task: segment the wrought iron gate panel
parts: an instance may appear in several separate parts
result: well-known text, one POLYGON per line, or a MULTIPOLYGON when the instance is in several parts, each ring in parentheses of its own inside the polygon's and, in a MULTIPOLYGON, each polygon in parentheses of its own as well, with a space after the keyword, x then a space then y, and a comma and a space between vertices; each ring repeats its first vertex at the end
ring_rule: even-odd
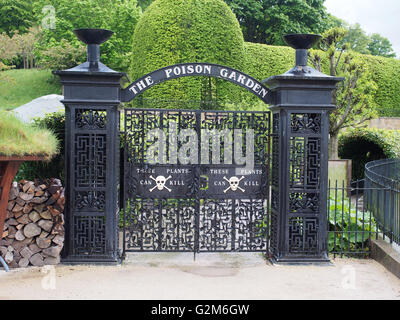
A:
POLYGON ((264 251, 268 250, 269 234, 269 198, 270 192, 269 181, 270 159, 270 112, 172 110, 144 109, 124 109, 124 171, 123 184, 124 196, 123 243, 124 251, 218 252, 231 251, 264 251), (197 163, 182 164, 173 158, 188 140, 177 139, 182 132, 186 134, 188 128, 197 134, 197 163), (249 169, 228 161, 237 152, 245 155, 248 150, 246 129, 254 130, 254 166, 249 169), (159 129, 167 143, 158 149, 157 159, 169 162, 149 164, 146 155, 156 140, 149 140, 149 134, 152 129, 159 129), (226 137, 224 129, 232 133, 231 140, 226 137), (236 186, 231 178, 241 176, 236 186), (206 148, 202 147, 205 139, 210 143, 206 148), (221 143, 219 148, 213 143, 217 140, 221 143), (233 135, 234 129, 238 131, 238 136, 233 135), (172 147, 175 141, 178 148, 172 147), (165 156, 160 156, 163 152, 165 147, 165 156), (232 143, 238 139, 241 143, 232 143), (170 131, 171 126, 177 131, 170 131))

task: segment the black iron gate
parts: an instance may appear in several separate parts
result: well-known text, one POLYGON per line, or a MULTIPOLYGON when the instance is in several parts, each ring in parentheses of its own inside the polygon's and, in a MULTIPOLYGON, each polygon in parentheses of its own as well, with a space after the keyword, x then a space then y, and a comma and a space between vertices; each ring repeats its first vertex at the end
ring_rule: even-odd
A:
POLYGON ((282 75, 273 76, 260 82, 251 76, 226 66, 207 63, 190 62, 168 66, 148 73, 125 88, 121 88, 121 80, 126 74, 112 70, 100 62, 100 47, 112 34, 110 30, 94 29, 79 29, 74 32, 88 47, 88 61, 71 69, 54 72, 62 81, 66 111, 65 175, 66 191, 65 217, 67 229, 63 258, 63 263, 118 263, 118 184, 124 191, 119 194, 124 207, 124 250, 143 251, 270 251, 272 261, 279 264, 308 263, 328 263, 326 222, 327 206, 329 114, 335 107, 332 97, 338 83, 345 79, 322 74, 307 65, 307 51, 321 39, 319 35, 295 34, 284 36, 285 41, 296 50, 296 66, 282 75), (120 160, 119 127, 120 104, 138 98, 147 90, 163 82, 178 78, 199 76, 216 78, 231 82, 247 90, 269 106, 273 116, 271 194, 269 202, 270 113, 154 110, 129 109, 125 111, 125 156, 120 160), (230 148, 216 148, 211 162, 202 159, 196 163, 202 152, 210 158, 210 148, 202 150, 204 139, 215 143, 223 138, 196 138, 203 129, 244 131, 254 128, 254 166, 242 166, 241 161, 229 163, 229 156, 239 150, 245 153, 249 146, 240 139, 242 144, 230 148), (147 139, 147 133, 155 128, 166 142, 164 147, 157 147, 147 139), (149 150, 154 153, 161 151, 158 163, 145 162, 149 150), (118 159, 124 165, 122 180, 118 181, 118 159), (175 133, 170 134, 169 122, 175 123, 175 133), (190 152, 197 143, 197 152, 190 152))
POLYGON ((269 217, 270 112, 205 111, 154 109, 124 109, 124 169, 123 186, 124 192, 123 245, 124 251, 169 251, 173 252, 264 251, 268 251, 269 217), (151 154, 155 160, 151 162, 151 154))

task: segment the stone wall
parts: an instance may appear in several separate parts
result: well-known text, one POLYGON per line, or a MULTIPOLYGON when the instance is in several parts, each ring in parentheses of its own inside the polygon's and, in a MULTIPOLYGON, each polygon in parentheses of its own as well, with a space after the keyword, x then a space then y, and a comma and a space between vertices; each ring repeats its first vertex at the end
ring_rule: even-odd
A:
POLYGON ((41 183, 23 180, 19 182, 14 182, 10 192, 7 213, 3 235, 0 245, 0 252, 2 256, 11 268, 34 266, 54 265, 60 263, 60 253, 64 244, 64 207, 65 203, 64 190, 59 179, 50 179, 41 183))
POLYGON ((374 119, 370 121, 369 126, 371 128, 383 129, 392 130, 400 130, 400 118, 393 118, 384 117, 380 118, 374 119))

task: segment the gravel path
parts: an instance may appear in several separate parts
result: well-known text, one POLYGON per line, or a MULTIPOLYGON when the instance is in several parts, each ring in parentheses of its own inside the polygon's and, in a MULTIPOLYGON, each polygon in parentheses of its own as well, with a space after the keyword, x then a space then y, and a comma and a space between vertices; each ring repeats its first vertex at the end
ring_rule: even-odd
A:
POLYGON ((0 272, 0 299, 84 299, 177 299, 181 300, 190 299, 400 299, 400 280, 375 261, 371 260, 336 259, 331 266, 273 266, 265 262, 259 254, 200 254, 193 262, 193 254, 171 254, 131 254, 122 266, 70 266, 60 265, 53 269, 32 268, 27 270, 16 270, 9 273, 0 272))

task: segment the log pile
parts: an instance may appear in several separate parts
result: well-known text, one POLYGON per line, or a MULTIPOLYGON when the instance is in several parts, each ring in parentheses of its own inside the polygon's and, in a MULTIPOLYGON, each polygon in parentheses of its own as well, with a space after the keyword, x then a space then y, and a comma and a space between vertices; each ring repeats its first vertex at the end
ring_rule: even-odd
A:
POLYGON ((50 179, 43 182, 35 182, 24 180, 13 183, 9 197, 6 220, 0 245, 0 252, 2 256, 11 268, 34 266, 54 265, 60 263, 60 253, 64 244, 64 214, 63 216, 65 201, 64 190, 59 179, 50 179))

